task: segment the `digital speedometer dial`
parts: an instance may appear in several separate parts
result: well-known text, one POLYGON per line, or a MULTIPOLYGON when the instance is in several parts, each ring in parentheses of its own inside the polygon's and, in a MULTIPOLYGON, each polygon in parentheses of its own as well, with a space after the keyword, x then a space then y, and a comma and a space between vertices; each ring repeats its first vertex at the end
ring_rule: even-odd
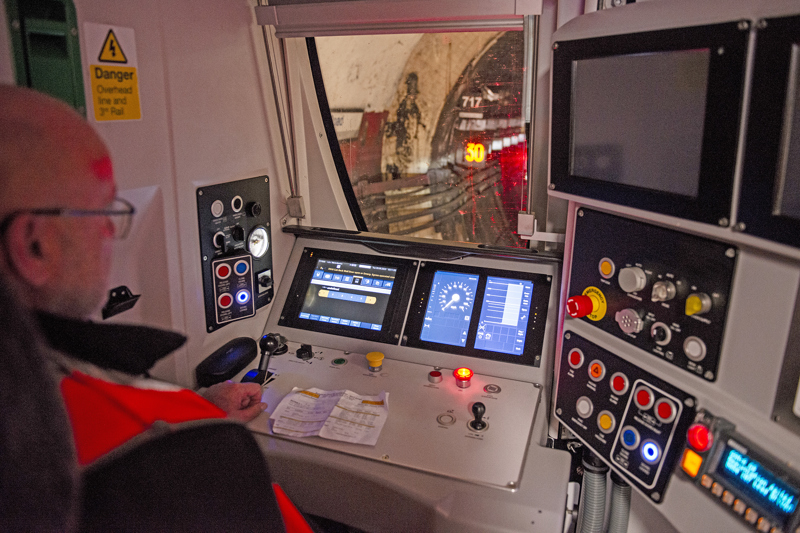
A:
POLYGON ((439 304, 442 311, 459 311, 464 314, 472 307, 474 299, 473 289, 466 283, 459 281, 451 281, 443 286, 439 294, 439 304))
POLYGON ((269 248, 269 236, 268 232, 264 226, 257 226, 251 230, 247 239, 247 250, 256 258, 262 258, 269 248))

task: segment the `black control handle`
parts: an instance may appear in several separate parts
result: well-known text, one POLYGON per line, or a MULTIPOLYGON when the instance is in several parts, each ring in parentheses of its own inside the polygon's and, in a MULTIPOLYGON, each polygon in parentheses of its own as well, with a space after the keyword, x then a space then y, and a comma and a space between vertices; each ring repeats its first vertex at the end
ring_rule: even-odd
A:
POLYGON ((470 427, 476 431, 480 431, 486 428, 487 424, 483 420, 483 416, 485 415, 486 409, 485 405, 481 402, 475 402, 472 406, 472 411, 474 418, 470 423, 470 427))
POLYGON ((267 370, 270 359, 272 355, 286 344, 286 339, 284 336, 274 333, 263 335, 259 342, 259 346, 261 351, 261 357, 259 365, 259 370, 267 370))

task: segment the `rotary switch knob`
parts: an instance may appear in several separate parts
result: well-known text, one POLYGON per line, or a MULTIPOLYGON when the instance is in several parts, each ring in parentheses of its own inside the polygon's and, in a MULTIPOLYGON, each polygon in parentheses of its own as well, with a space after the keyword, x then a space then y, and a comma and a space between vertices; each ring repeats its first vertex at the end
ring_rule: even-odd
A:
POLYGON ((642 268, 636 267, 626 267, 621 270, 618 276, 618 282, 621 289, 626 293, 637 292, 645 288, 647 284, 647 277, 642 268))

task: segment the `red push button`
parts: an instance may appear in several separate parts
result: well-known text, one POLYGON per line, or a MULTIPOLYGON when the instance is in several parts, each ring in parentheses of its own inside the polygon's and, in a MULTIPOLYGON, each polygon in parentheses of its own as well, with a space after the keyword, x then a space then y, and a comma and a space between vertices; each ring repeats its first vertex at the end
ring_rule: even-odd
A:
POLYGON ((569 352, 568 361, 571 367, 576 369, 583 365, 584 360, 584 356, 581 350, 577 349, 574 349, 569 352))
POLYGON ((230 276, 231 270, 228 265, 223 263, 218 265, 216 269, 216 273, 217 277, 221 279, 225 279, 230 276))
POLYGON ((706 426, 698 423, 699 424, 693 424, 689 429, 687 433, 687 441, 691 447, 700 452, 704 452, 711 448, 713 441, 713 437, 706 426))
POLYGON ((636 389, 634 396, 636 405, 641 409, 644 410, 650 409, 653 405, 654 401, 654 397, 652 392, 649 388, 644 386, 641 386, 636 389))
POLYGON ((610 381, 612 390, 615 394, 620 395, 625 394, 628 390, 629 386, 629 382, 627 377, 622 372, 618 372, 613 374, 610 381))
POLYGON ((661 398, 656 402, 655 409, 656 417, 663 423, 671 423, 675 418, 677 412, 672 401, 665 398, 661 398))
POLYGON ((582 295, 579 295, 568 298, 566 306, 567 312, 572 318, 580 318, 591 314, 594 310, 594 303, 589 296, 582 295))
POLYGON ((225 309, 231 306, 233 302, 233 298, 232 297, 229 293, 226 293, 219 296, 218 303, 219 307, 225 309))

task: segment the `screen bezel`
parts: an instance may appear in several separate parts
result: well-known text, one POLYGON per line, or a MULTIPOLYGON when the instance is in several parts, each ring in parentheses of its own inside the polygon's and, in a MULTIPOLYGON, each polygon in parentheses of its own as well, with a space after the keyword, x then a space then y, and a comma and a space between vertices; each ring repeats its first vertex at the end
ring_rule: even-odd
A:
POLYGON ((304 248, 279 320, 278 325, 319 333, 360 339, 388 344, 398 344, 415 275, 417 262, 413 260, 391 257, 352 253, 312 248, 304 248), (323 322, 300 318, 299 315, 305 300, 306 293, 319 259, 335 261, 364 263, 397 269, 394 286, 388 302, 380 331, 323 322))
POLYGON ((711 224, 725 226, 729 225, 746 63, 745 59, 749 33, 738 28, 738 22, 556 42, 553 53, 551 184, 553 190, 711 224), (697 197, 690 197, 654 189, 609 182, 570 173, 572 111, 573 61, 623 55, 706 49, 710 49, 709 70, 697 197))
POLYGON ((434 262, 427 262, 420 265, 417 281, 407 319, 402 345, 434 351, 536 367, 540 365, 552 283, 552 277, 546 274, 476 267, 434 262), (522 355, 507 354, 474 348, 483 299, 488 277, 496 277, 529 281, 533 283, 533 291, 531 301, 531 309, 537 309, 537 318, 530 317, 527 326, 525 345, 522 355), (454 272, 475 275, 479 277, 466 344, 464 347, 425 341, 420 339, 434 275, 438 271, 454 272))
POLYGON ((747 138, 737 220, 744 225, 739 227, 746 233, 800 248, 800 220, 775 213, 776 190, 781 184, 780 165, 787 93, 793 44, 800 44, 800 16, 766 20, 766 26, 758 30, 753 75, 752 95, 750 105, 747 138))

